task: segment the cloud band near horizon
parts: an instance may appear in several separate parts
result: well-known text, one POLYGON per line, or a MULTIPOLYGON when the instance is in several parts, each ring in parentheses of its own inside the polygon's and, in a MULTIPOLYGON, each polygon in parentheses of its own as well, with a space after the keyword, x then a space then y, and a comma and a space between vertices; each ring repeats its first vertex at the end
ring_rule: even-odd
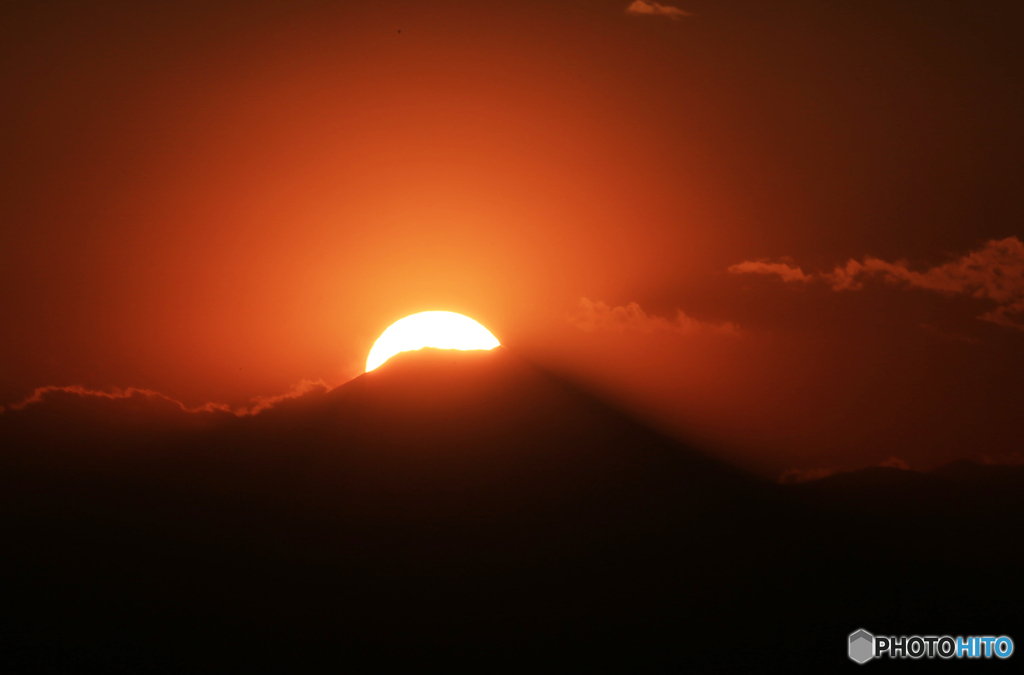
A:
POLYGON ((820 281, 827 283, 833 291, 854 291, 862 289, 867 280, 878 277, 893 285, 953 295, 967 296, 992 301, 996 307, 978 316, 980 320, 1019 330, 1024 331, 1024 243, 1016 235, 1000 240, 990 240, 983 247, 965 254, 949 262, 920 271, 913 271, 906 260, 889 262, 868 255, 860 261, 852 259, 828 272, 805 274, 802 269, 784 262, 746 261, 729 267, 728 272, 735 274, 755 274, 777 276, 786 283, 820 281))
MULTIPOLYGON (((80 385, 60 386, 50 385, 36 388, 33 393, 20 402, 10 405, 8 409, 12 411, 20 411, 30 406, 46 403, 56 397, 69 395, 84 400, 97 400, 153 403, 175 412, 190 413, 223 413, 239 417, 253 416, 289 400, 299 398, 308 394, 323 393, 330 391, 331 387, 321 380, 302 380, 286 393, 273 396, 259 396, 252 399, 249 405, 233 408, 226 404, 210 402, 194 407, 188 407, 184 403, 162 393, 153 390, 131 387, 125 389, 115 388, 109 392, 88 389, 80 385)), ((6 412, 4 406, 0 406, 0 413, 6 412)))

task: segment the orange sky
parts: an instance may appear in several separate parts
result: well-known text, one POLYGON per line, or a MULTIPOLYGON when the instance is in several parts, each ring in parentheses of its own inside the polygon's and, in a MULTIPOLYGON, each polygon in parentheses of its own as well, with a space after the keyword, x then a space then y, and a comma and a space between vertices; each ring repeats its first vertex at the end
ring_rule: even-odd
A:
POLYGON ((0 12, 0 153, 0 280, 0 404, 16 403, 38 386, 143 387, 195 405, 279 394, 304 378, 338 384, 359 372, 374 338, 398 317, 431 308, 462 312, 482 322, 509 347, 591 384, 663 425, 763 472, 875 464, 893 456, 921 469, 962 456, 1010 461, 1020 449, 1024 367, 1024 258, 1021 237, 1024 94, 1018 32, 1024 13, 1019 3, 749 2, 664 2, 687 13, 628 14, 626 2, 125 3, 7 4, 0 12))

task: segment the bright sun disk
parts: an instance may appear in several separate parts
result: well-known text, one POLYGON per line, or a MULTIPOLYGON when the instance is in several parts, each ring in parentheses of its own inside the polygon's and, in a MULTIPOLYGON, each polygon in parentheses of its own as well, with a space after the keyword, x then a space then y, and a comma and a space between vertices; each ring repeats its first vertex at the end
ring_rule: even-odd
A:
POLYGON ((372 371, 399 352, 418 350, 427 347, 441 349, 476 350, 489 350, 500 345, 499 341, 485 328, 473 319, 457 313, 445 311, 427 311, 405 317, 397 321, 385 330, 374 344, 367 358, 366 372, 372 371))

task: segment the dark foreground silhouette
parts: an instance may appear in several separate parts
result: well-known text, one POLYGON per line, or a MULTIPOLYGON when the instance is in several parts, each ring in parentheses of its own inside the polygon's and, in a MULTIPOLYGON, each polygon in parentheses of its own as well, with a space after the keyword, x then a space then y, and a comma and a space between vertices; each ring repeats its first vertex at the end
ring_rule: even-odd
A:
MULTIPOLYGON (((220 412, 186 412, 170 402, 142 395, 112 400, 55 391, 38 403, 0 414, 0 510, 3 610, 0 667, 4 672, 75 672, 92 665, 106 672, 382 669, 394 663, 486 670, 741 671, 821 672, 855 665, 846 658, 846 635, 860 627, 881 634, 1009 635, 1023 641, 1020 533, 1024 524, 1024 480, 1018 467, 951 466, 930 474, 879 468, 789 487, 764 482, 678 444, 499 348, 491 352, 405 354, 333 391, 296 398, 247 418, 220 412)), ((874 662, 864 667, 911 667, 914 662, 874 662)))

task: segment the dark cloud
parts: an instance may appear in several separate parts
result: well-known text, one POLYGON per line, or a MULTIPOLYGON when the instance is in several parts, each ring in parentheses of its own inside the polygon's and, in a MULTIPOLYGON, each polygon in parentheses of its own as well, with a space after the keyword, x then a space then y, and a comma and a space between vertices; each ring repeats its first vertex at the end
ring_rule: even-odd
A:
POLYGON ((232 412, 227 405, 208 403, 196 408, 188 408, 182 403, 156 391, 131 387, 124 389, 116 388, 110 392, 91 390, 76 384, 70 386, 46 386, 37 388, 31 395, 19 403, 12 405, 12 410, 23 410, 27 407, 37 405, 58 406, 70 400, 122 402, 135 406, 184 412, 232 412))
POLYGON ((1024 452, 1018 451, 1010 451, 1012 452, 987 454, 982 456, 982 463, 987 465, 1008 466, 1019 466, 1024 465, 1024 452))
POLYGON ((783 472, 779 477, 778 482, 787 485, 802 483, 828 477, 841 472, 841 469, 833 467, 819 467, 810 469, 790 468, 783 472))
MULTIPOLYGON (((796 467, 787 469, 779 476, 778 481, 781 484, 789 485, 818 480, 842 473, 849 473, 849 469, 831 466, 803 468, 796 467)), ((891 468, 903 470, 910 470, 910 465, 905 461, 895 456, 891 456, 879 463, 877 467, 891 468)))

